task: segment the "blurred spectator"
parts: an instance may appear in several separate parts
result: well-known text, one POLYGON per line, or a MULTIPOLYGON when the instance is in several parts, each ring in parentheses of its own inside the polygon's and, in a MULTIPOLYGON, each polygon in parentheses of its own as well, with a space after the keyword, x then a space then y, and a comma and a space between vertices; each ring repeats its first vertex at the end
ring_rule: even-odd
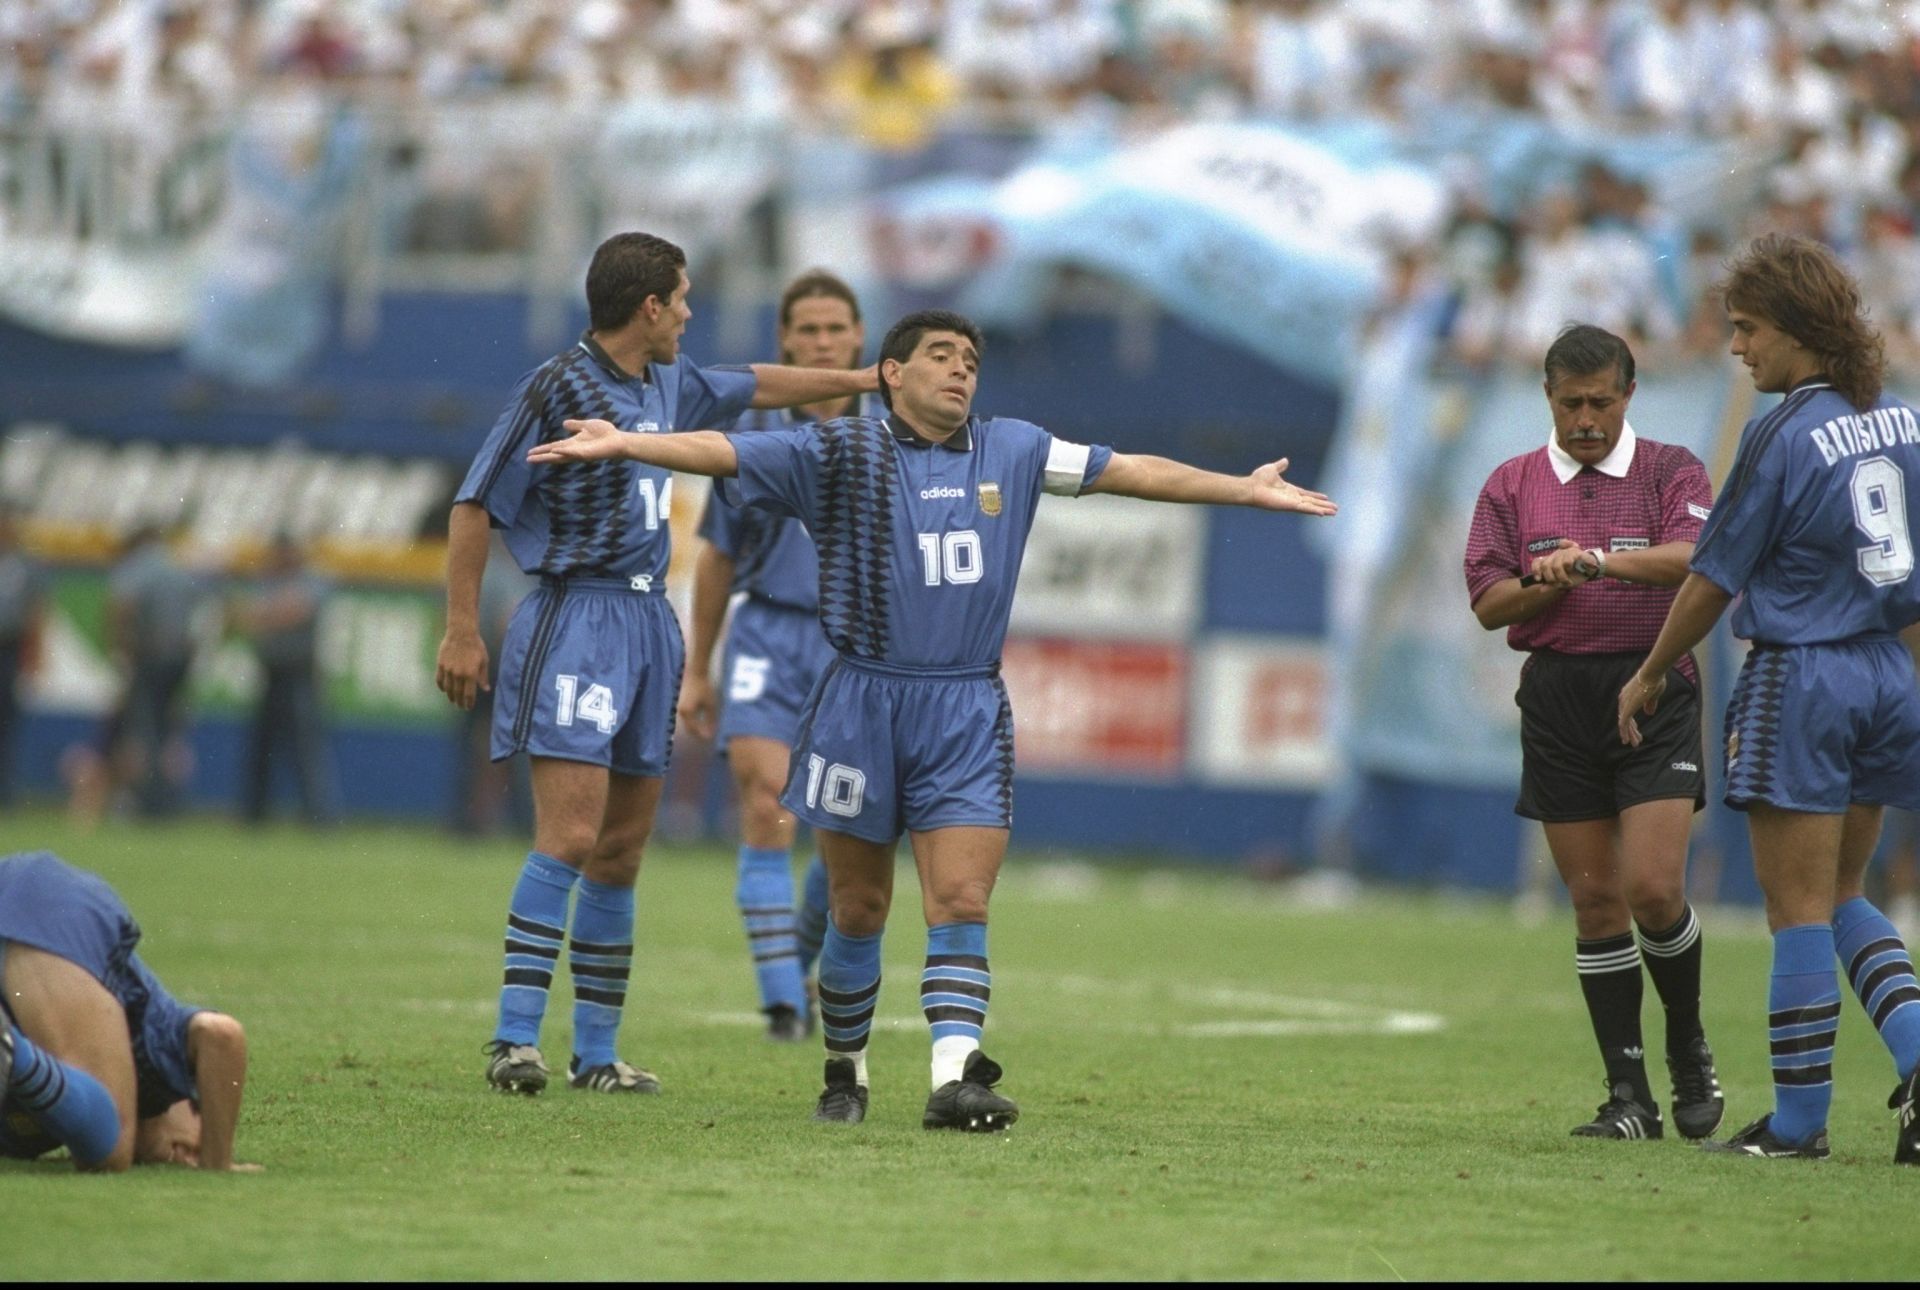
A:
POLYGON ((109 647, 121 673, 124 685, 119 711, 109 720, 106 755, 113 787, 131 787, 136 812, 146 818, 163 817, 176 813, 191 759, 181 740, 185 686, 194 646, 195 619, 208 594, 201 578, 178 562, 158 528, 143 528, 130 537, 124 557, 109 575, 107 613, 109 647))
POLYGON ((46 600, 46 578, 40 567, 20 548, 18 518, 11 508, 0 502, 0 811, 12 806, 15 797, 13 749, 18 725, 20 689, 24 680, 36 672, 42 655, 46 600))
POLYGON ((534 818, 528 758, 520 754, 499 763, 491 761, 490 738, 494 700, 492 685, 496 677, 506 629, 515 609, 536 582, 520 571, 497 534, 481 583, 479 603, 479 630, 486 645, 491 673, 488 686, 477 693, 474 705, 460 714, 457 733, 456 780, 450 823, 453 833, 464 836, 485 836, 510 826, 516 834, 530 834, 534 818))
POLYGON ((276 768, 292 770, 305 823, 317 827, 336 821, 335 778, 327 743, 316 647, 318 624, 333 590, 330 581, 308 567, 301 549, 288 535, 280 534, 272 540, 262 572, 249 593, 232 599, 227 608, 228 627, 250 637, 261 667, 262 686, 249 734, 241 815, 248 823, 261 824, 268 817, 276 768))
POLYGON ((884 152, 915 153, 925 148, 959 95, 959 86, 932 44, 929 20, 914 7, 904 3, 880 3, 867 10, 854 28, 855 39, 834 71, 833 92, 855 135, 884 152))

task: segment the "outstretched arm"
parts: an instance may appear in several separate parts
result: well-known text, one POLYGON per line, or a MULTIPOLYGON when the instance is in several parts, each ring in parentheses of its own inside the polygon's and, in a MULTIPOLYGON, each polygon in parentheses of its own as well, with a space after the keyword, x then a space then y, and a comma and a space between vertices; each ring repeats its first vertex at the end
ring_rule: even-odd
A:
POLYGON ((243 1027, 235 1018, 215 1011, 195 1014, 188 1023, 187 1049, 200 1095, 202 1122, 199 1168, 213 1170, 235 1169, 234 1148, 247 1068, 247 1044, 243 1027))
POLYGON ((738 457, 726 434, 709 430, 672 433, 645 433, 623 432, 607 421, 597 420, 568 420, 562 423, 571 437, 538 444, 526 456, 530 464, 547 465, 625 458, 674 471, 717 477, 734 477, 738 471, 738 457))
POLYGON ((1169 502, 1247 506, 1262 509, 1326 516, 1336 513, 1338 507, 1325 495, 1295 486, 1281 476, 1289 463, 1286 457, 1261 467, 1246 476, 1232 477, 1160 457, 1116 452, 1095 482, 1085 492, 1104 493, 1169 502))
POLYGON ((757 409, 783 408, 830 401, 876 391, 878 387, 878 365, 857 369, 823 369, 767 364, 752 364, 757 384, 751 407, 757 409))

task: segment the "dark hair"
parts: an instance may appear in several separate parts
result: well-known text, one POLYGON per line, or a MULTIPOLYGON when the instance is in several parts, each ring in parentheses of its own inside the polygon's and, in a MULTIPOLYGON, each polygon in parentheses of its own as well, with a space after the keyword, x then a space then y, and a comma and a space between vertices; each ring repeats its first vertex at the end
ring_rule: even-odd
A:
POLYGON ((1715 287, 1728 307, 1758 315, 1814 353, 1832 386, 1857 409, 1867 409, 1877 401, 1884 383, 1885 353, 1883 338, 1868 322, 1857 283, 1828 248, 1802 237, 1771 233, 1754 241, 1745 253, 1728 264, 1726 277, 1715 287))
POLYGON ((587 271, 586 290, 591 328, 597 332, 618 330, 630 322, 650 295, 666 303, 678 287, 680 274, 687 264, 685 253, 677 245, 651 234, 634 232, 612 235, 597 248, 587 271))
POLYGON ((1619 377, 1619 389, 1626 390, 1635 380, 1635 362, 1629 346, 1622 338, 1597 326, 1578 323, 1563 327, 1545 354, 1544 367, 1546 383, 1551 388, 1561 377, 1595 375, 1613 368, 1619 377))
MULTIPOLYGON (((783 329, 791 324, 793 306, 800 301, 818 298, 837 299, 847 303, 854 324, 861 323, 861 311, 855 292, 844 280, 824 269, 815 268, 805 271, 786 288, 779 303, 778 320, 783 329)), ((780 355, 780 362, 785 363, 792 361, 790 355, 783 350, 780 355)), ((859 355, 855 354, 855 362, 857 366, 859 355)))
MULTIPOLYGON (((984 340, 978 327, 968 318, 953 311, 933 309, 914 312, 900 319, 888 331, 880 349, 878 361, 883 364, 889 360, 904 362, 912 355, 928 332, 950 332, 962 336, 972 343, 977 354, 984 355, 984 340)), ((892 410, 891 392, 883 377, 880 383, 879 394, 885 406, 892 410)))

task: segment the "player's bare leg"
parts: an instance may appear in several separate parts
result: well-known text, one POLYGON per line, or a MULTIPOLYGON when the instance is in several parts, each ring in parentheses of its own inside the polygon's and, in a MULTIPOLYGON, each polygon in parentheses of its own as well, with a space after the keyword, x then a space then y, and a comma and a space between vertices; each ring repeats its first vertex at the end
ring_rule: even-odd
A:
POLYGON ((818 1122, 860 1123, 869 1107, 866 1050, 879 990, 881 938, 892 899, 896 844, 875 842, 827 830, 816 830, 829 882, 829 924, 819 963, 819 1004, 826 1051, 825 1084, 813 1117, 818 1122))
POLYGON ((1672 1093, 1671 1109, 1674 1125, 1689 1140, 1707 1137, 1719 1126, 1726 1106, 1700 1016, 1702 937, 1700 924, 1686 897, 1686 864, 1694 811, 1692 798, 1669 798, 1638 803, 1620 812, 1620 855, 1623 895, 1637 929, 1643 965, 1653 980, 1665 1009, 1665 1056, 1672 1093))
POLYGON ((1663 1126, 1646 1075, 1640 1017, 1644 986, 1619 854, 1620 826, 1616 817, 1542 825, 1557 870, 1568 888, 1576 923, 1576 964, 1592 1027, 1605 1067, 1608 1096, 1591 1122, 1575 1127, 1574 1135, 1634 1140, 1663 1137, 1663 1126))
POLYGON ((923 907, 929 930, 928 953, 921 985, 922 1008, 932 1030, 932 1092, 923 1117, 923 1127, 990 1132, 1005 1128, 1019 1118, 1016 1104, 992 1090, 1003 1073, 979 1048, 991 991, 986 930, 990 898, 1004 858, 1009 835, 1003 828, 958 826, 911 834, 922 890, 923 907))
MULTIPOLYGON (((136 1079, 125 1011, 103 985, 84 969, 65 958, 16 942, 8 944, 0 968, 0 984, 21 1034, 50 1059, 85 1073, 105 1088, 118 1118, 118 1135, 110 1152, 89 1167, 110 1172, 123 1171, 133 1163, 136 1125, 136 1079)), ((18 1082, 21 1073, 16 1065, 13 1078, 18 1082)))

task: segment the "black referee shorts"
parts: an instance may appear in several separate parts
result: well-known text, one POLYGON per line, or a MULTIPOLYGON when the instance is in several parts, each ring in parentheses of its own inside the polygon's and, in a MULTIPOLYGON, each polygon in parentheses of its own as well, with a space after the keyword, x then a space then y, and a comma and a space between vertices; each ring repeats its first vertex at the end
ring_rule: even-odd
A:
POLYGON ((1698 689, 1675 668, 1668 671, 1668 684, 1654 715, 1637 717, 1643 741, 1637 748, 1622 743, 1616 730, 1618 693, 1645 657, 1643 653, 1572 655, 1537 649, 1524 665, 1516 701, 1522 713, 1523 770, 1516 814, 1545 822, 1572 822, 1613 817, 1632 805, 1659 799, 1692 798, 1696 812, 1706 804, 1698 689))

